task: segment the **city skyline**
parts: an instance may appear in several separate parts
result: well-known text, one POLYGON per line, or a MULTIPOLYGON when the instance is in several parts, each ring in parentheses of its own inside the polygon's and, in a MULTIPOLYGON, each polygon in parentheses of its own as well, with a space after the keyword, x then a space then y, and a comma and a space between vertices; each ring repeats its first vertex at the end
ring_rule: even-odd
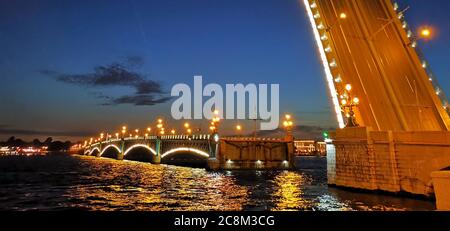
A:
MULTIPOLYGON (((202 75, 206 83, 280 83, 280 112, 295 115, 296 124, 317 134, 321 128, 337 127, 337 122, 331 107, 324 75, 304 8, 299 1, 221 1, 209 5, 207 1, 146 2, 140 1, 77 2, 69 1, 62 4, 55 1, 44 1, 33 3, 15 1, 0 3, 0 31, 7 35, 0 38, 0 75, 4 83, 0 87, 0 103, 3 109, 0 118, 0 140, 4 140, 13 135, 27 139, 53 137, 57 139, 69 139, 74 141, 106 131, 118 130, 123 124, 133 128, 143 128, 155 123, 156 119, 162 117, 170 121, 170 100, 166 99, 172 85, 179 83, 191 84, 193 75, 202 75), (129 81, 81 82, 76 77, 90 77, 125 70, 132 77, 129 81)), ((450 37, 450 28, 446 13, 450 7, 447 1, 432 5, 421 1, 399 1, 402 7, 411 6, 406 15, 408 21, 415 30, 424 25, 433 26, 437 30, 433 40, 425 42, 421 41, 420 45, 445 92, 450 91, 450 81, 446 76, 449 71, 445 58, 450 49, 447 45, 450 37)), ((252 130, 252 122, 241 121, 247 130, 252 130)), ((230 131, 237 122, 231 121, 224 126, 230 131)), ((175 125, 181 131, 184 120, 175 125)), ((207 122, 194 121, 201 124, 207 128, 207 122)))

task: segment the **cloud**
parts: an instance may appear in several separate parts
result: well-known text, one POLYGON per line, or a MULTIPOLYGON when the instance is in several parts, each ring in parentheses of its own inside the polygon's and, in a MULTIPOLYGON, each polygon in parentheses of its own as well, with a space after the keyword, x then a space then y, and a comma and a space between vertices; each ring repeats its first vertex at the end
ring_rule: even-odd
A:
POLYGON ((96 98, 101 99, 111 99, 111 97, 103 94, 102 92, 89 92, 89 94, 96 98))
POLYGON ((153 95, 134 95, 132 96, 124 96, 117 98, 111 100, 111 104, 107 103, 103 105, 131 104, 138 106, 149 105, 151 105, 150 106, 158 104, 167 102, 172 98, 170 97, 164 97, 155 99, 153 95))
POLYGON ((108 105, 131 104, 140 106, 147 105, 154 105, 168 101, 170 98, 166 97, 167 93, 164 91, 161 83, 147 78, 146 76, 134 70, 134 69, 142 66, 144 62, 143 58, 138 56, 131 56, 126 58, 123 63, 114 63, 107 65, 102 65, 95 67, 91 73, 77 74, 70 74, 60 73, 50 70, 41 70, 40 73, 46 75, 52 76, 58 81, 68 84, 91 88, 104 88, 122 86, 130 87, 135 90, 134 94, 116 97, 107 96, 100 92, 95 92, 94 97, 108 100, 101 105, 108 105))

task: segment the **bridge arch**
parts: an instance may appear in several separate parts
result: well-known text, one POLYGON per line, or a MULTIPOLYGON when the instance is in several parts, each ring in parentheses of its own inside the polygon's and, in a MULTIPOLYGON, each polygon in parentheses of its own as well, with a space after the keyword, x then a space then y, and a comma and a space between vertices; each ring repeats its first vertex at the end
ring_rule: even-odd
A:
POLYGON ((102 156, 108 149, 113 148, 117 150, 119 154, 121 151, 121 149, 115 145, 113 144, 111 144, 107 146, 101 151, 100 156, 102 156))
POLYGON ((141 144, 135 144, 130 147, 124 152, 124 156, 125 156, 134 149, 139 148, 144 148, 148 150, 153 154, 155 155, 157 154, 156 151, 147 145, 141 144))
POLYGON ((198 156, 205 158, 209 158, 209 154, 201 150, 193 148, 183 147, 178 147, 180 148, 175 148, 170 150, 166 152, 161 155, 161 159, 163 159, 177 153, 182 152, 187 152, 192 153, 198 156))
POLYGON ((88 150, 88 155, 92 155, 96 150, 100 153, 101 153, 101 151, 99 147, 96 147, 94 148, 89 151, 88 150))

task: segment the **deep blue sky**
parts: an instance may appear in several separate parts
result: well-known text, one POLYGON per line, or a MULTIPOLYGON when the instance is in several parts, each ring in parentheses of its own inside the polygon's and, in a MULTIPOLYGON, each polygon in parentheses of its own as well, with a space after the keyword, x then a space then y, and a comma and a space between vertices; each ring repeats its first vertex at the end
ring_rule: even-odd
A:
MULTIPOLYGON (((331 111, 322 69, 302 2, 297 0, 179 0, 157 1, 122 0, 98 0, 92 1, 70 0, 63 1, 55 0, 0 0, 0 140, 11 135, 25 137, 50 135, 63 138, 71 138, 127 124, 131 127, 143 127, 151 123, 157 116, 170 114, 170 103, 153 106, 138 106, 128 105, 100 106, 106 99, 98 97, 100 92, 113 98, 134 93, 131 87, 82 87, 61 82, 49 75, 42 74, 43 69, 68 74, 92 73, 94 67, 123 61, 130 57, 141 57, 144 63, 137 71, 160 83, 168 92, 174 83, 192 83, 194 75, 204 75, 204 82, 227 83, 279 83, 281 88, 281 111, 294 113, 302 125, 335 126, 335 119, 331 111)), ((429 23, 437 28, 439 33, 435 40, 420 44, 445 92, 450 92, 448 56, 450 52, 450 2, 446 0, 401 0, 401 6, 411 5, 411 9, 407 13, 408 22, 414 27, 429 23)))

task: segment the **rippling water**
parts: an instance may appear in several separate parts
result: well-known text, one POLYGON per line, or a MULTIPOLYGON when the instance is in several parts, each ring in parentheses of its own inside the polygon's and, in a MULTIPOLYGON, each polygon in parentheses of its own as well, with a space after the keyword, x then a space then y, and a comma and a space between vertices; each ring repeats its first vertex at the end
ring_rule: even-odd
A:
POLYGON ((69 209, 125 211, 129 210, 148 211, 174 210, 178 211, 197 210, 217 210, 222 211, 233 210, 435 210, 433 202, 371 194, 349 192, 327 187, 326 182, 326 173, 323 166, 317 168, 316 164, 324 161, 319 159, 301 160, 313 163, 313 168, 294 171, 235 171, 213 172, 200 169, 126 161, 80 156, 36 156, 32 157, 0 157, 0 210, 65 210, 69 209))

